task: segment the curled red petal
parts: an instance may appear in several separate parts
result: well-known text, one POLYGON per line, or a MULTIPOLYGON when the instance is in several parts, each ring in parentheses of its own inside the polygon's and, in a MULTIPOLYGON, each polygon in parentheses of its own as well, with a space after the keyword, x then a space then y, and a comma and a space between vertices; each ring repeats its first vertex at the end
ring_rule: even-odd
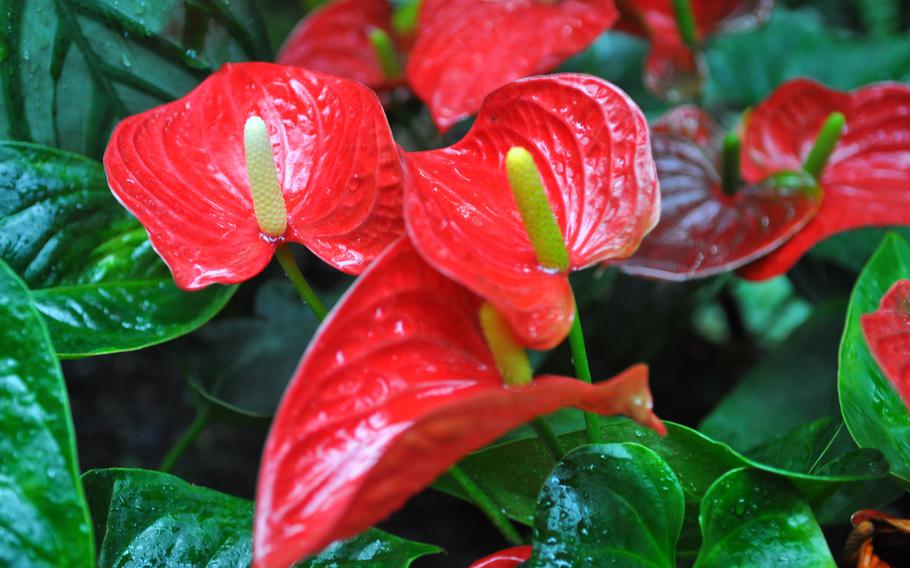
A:
POLYGON ((842 231, 867 226, 910 225, 910 118, 910 86, 886 83, 869 86, 850 93, 839 92, 808 80, 794 80, 783 85, 753 111, 747 125, 743 149, 743 175, 754 182, 778 171, 800 169, 812 147, 822 123, 833 112, 842 112, 846 118, 846 127, 819 181, 824 194, 820 211, 810 223, 779 249, 742 269, 742 275, 751 279, 766 279, 786 272, 806 252, 821 240, 842 231))
POLYGON ((523 79, 496 90, 487 98, 470 132, 453 147, 405 155, 408 184, 405 211, 408 232, 418 250, 433 266, 494 304, 509 321, 519 338, 534 348, 550 348, 566 337, 575 311, 566 277, 540 267, 521 219, 505 173, 504 159, 511 146, 528 148, 541 172, 555 214, 566 240, 573 270, 609 259, 629 256, 656 222, 659 211, 659 193, 647 126, 641 111, 621 90, 603 80, 585 75, 562 74, 523 79))
POLYGON ((529 559, 532 553, 532 546, 520 546, 498 552, 479 560, 472 564, 469 568, 516 568, 523 562, 529 559))
POLYGON ((902 398, 906 406, 910 409, 910 280, 901 280, 894 284, 882 299, 878 310, 872 313, 863 315, 861 321, 863 332, 871 352, 876 361, 902 398))
POLYGON ((738 268, 778 247, 809 222, 821 205, 821 194, 811 186, 801 190, 776 188, 770 185, 743 185, 732 196, 723 193, 720 169, 720 131, 707 114, 693 107, 680 107, 661 118, 653 127, 652 143, 661 189, 661 215, 659 223, 632 257, 618 265, 627 273, 671 280, 682 280, 704 277, 738 268))
POLYGON ((550 71, 566 59, 588 47, 594 39, 613 24, 618 16, 612 0, 562 0, 558 2, 543 2, 539 0, 503 0, 494 2, 471 0, 423 0, 416 36, 406 72, 411 89, 429 106, 435 124, 443 131, 477 111, 486 95, 498 87, 518 78, 550 71))
POLYGON ((334 0, 317 9, 301 21, 291 33, 278 54, 277 63, 298 66, 358 81, 378 90, 390 86, 386 78, 369 38, 370 33, 375 29, 381 29, 393 37, 390 25, 391 15, 391 3, 387 0, 334 0))
POLYGON ((268 127, 279 179, 288 209, 287 240, 302 243, 335 268, 356 274, 403 232, 401 172, 397 150, 377 97, 367 88, 357 83, 293 67, 262 63, 227 64, 182 99, 125 119, 116 127, 103 159, 112 192, 144 225, 155 248, 169 266, 179 287, 192 290, 214 283, 236 283, 256 275, 270 259, 276 243, 260 234, 253 210, 247 176, 243 142, 244 123, 252 114, 262 117, 268 127))
POLYGON ((310 345, 281 403, 266 445, 259 476, 254 536, 254 563, 257 568, 285 567, 339 539, 358 533, 387 516, 470 451, 489 443, 517 425, 567 405, 605 414, 625 413, 646 424, 662 426, 651 412, 646 368, 638 365, 611 380, 593 385, 562 377, 540 377, 530 386, 516 389, 503 386, 481 332, 477 316, 481 300, 425 263, 406 239, 393 246, 369 268, 334 309, 310 345))

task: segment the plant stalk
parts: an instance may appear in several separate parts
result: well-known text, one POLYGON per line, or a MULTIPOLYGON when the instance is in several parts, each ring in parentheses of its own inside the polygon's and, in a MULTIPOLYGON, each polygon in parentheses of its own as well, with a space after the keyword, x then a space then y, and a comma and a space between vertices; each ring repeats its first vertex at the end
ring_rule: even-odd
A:
POLYGON ((182 435, 173 446, 162 461, 159 469, 164 472, 171 472, 180 458, 186 450, 198 437, 203 432, 210 422, 211 414, 210 407, 206 405, 199 409, 195 418, 182 435))
MULTIPOLYGON (((569 335, 569 343, 573 361, 578 379, 591 384, 593 383, 586 351, 584 335, 579 312, 576 306, 575 315, 569 335)), ((584 413, 588 439, 589 443, 595 444, 601 442, 600 427, 600 421, 598 415, 590 412, 584 413)))
POLYGON ((277 247, 275 255, 279 263, 282 267, 285 273, 296 289, 304 303, 309 307, 312 312, 320 321, 324 320, 329 311, 315 293, 301 272, 287 244, 282 243, 277 247))
POLYGON ((686 45, 693 49, 698 46, 698 39, 695 19, 691 4, 689 0, 672 0, 673 8, 680 36, 686 45))
POLYGON ((737 134, 730 132, 725 136, 723 141, 722 162, 722 189, 724 194, 729 195, 735 194, 740 184, 740 157, 741 141, 737 134))
POLYGON ((548 448, 551 454, 557 462, 561 461, 566 452, 564 447, 554 431, 542 416, 533 420, 531 424, 535 431, 548 448))
POLYGON ((511 545, 516 546, 523 544, 521 536, 489 495, 472 480, 458 465, 454 465, 447 471, 451 476, 467 494, 473 502, 511 545))

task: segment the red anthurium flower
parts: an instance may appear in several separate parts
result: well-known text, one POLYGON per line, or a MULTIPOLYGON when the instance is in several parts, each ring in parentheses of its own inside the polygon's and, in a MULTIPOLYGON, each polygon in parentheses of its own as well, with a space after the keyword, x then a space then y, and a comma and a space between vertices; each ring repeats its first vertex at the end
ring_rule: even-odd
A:
POLYGON ((486 95, 498 87, 519 78, 552 70, 567 58, 585 49, 617 20, 618 13, 612 0, 510 0, 488 1, 466 0, 423 0, 415 41, 407 66, 407 78, 413 90, 429 107, 435 123, 442 131, 477 111, 486 95))
POLYGON ((529 559, 532 553, 532 546, 520 546, 501 551, 484 558, 472 564, 469 568, 515 568, 525 561, 529 559))
MULTIPOLYGON (((771 184, 736 186, 734 194, 727 194, 722 187, 722 133, 707 114, 693 107, 680 107, 661 118, 652 128, 652 144, 661 188, 661 218, 657 226, 645 239, 634 256, 620 264, 621 269, 629 273, 671 280, 681 280, 708 276, 738 268, 778 247, 811 220, 821 206, 821 195, 809 175, 805 187, 777 188, 771 184)), ((739 154, 737 146, 734 155, 738 161, 739 154)))
POLYGON ((751 113, 743 143, 743 176, 754 183, 780 171, 799 169, 809 155, 822 124, 831 113, 840 112, 846 117, 846 127, 820 177, 823 199, 821 209, 811 222, 781 247, 741 271, 749 279, 765 279, 784 273, 816 243, 838 232, 866 226, 910 224, 910 86, 899 84, 877 84, 848 93, 835 91, 809 80, 794 80, 783 85, 751 113))
POLYGON ((470 132, 458 143, 448 148, 404 155, 408 179, 405 212, 408 233, 420 253, 433 266, 489 301, 504 315, 525 346, 548 349, 564 339, 573 319, 574 303, 566 275, 540 267, 506 175, 505 156, 512 146, 526 147, 539 168, 569 254, 569 268, 575 270, 613 258, 625 258, 635 251, 644 235, 655 225, 659 211, 659 192, 647 125, 639 109, 622 91, 602 80, 584 75, 561 74, 520 80, 494 91, 485 101, 470 132))
POLYGON ((378 100, 371 90, 354 82, 296 68, 264 63, 228 64, 180 100, 125 119, 118 125, 106 150, 104 164, 113 193, 146 227, 153 246, 168 264, 179 287, 193 290, 215 282, 236 284, 262 271, 280 241, 300 242, 332 266, 350 273, 358 273, 403 231, 401 173, 397 149, 378 100), (261 195, 254 212, 254 191, 261 195), (270 215, 271 227, 263 223, 270 215))
POLYGON ((389 0, 335 0, 324 5, 302 20, 291 33, 278 55, 277 60, 281 64, 297 65, 310 69, 358 81, 378 90, 392 86, 392 82, 386 77, 370 39, 370 33, 378 28, 392 37, 391 24, 392 9, 389 0))
MULTIPOLYGON (((646 62, 645 83, 653 91, 672 100, 679 100, 689 98, 700 90, 702 79, 702 71, 696 55, 684 41, 679 31, 672 0, 616 0, 622 16, 616 28, 651 38, 652 47, 646 62)), ((750 27, 758 24, 770 15, 773 0, 690 0, 698 41, 703 41, 710 35, 720 31, 750 27)))
POLYGON ((406 239, 394 245, 369 268, 334 309, 312 341, 285 394, 268 439, 260 469, 254 532, 254 565, 258 568, 284 567, 318 551, 334 540, 351 536, 380 521, 458 461, 466 453, 491 442, 509 430, 537 416, 569 405, 604 414, 624 413, 660 431, 663 426, 652 413, 645 366, 637 366, 611 380, 593 385, 564 377, 540 377, 527 387, 504 387, 478 321, 481 300, 425 263, 406 239))
POLYGON ((901 280, 894 284, 882 299, 878 310, 872 313, 863 315, 861 321, 864 335, 874 358, 910 410, 910 280, 901 280))

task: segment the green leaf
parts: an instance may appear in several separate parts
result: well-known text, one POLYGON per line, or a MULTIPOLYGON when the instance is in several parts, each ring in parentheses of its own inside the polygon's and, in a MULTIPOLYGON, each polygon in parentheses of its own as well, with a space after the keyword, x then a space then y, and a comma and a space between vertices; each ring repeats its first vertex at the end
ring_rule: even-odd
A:
POLYGON ((254 0, 162 0, 153 2, 146 0, 29 0, 25 2, 6 2, 0 13, 0 38, 5 55, 0 62, 0 138, 10 138, 53 146, 95 157, 101 154, 114 124, 121 118, 170 101, 184 95, 224 62, 253 59, 271 60, 271 52, 254 0))
POLYGON ((893 233, 886 238, 860 275, 851 296, 839 356, 838 389, 842 413, 848 429, 859 446, 879 449, 891 463, 891 472, 906 486, 910 486, 910 414, 870 353, 861 328, 861 315, 877 310, 882 297, 897 280, 910 278, 910 244, 893 233))
POLYGON ((829 26, 812 10, 794 11, 776 8, 769 23, 748 33, 740 33, 717 37, 710 43, 706 53, 709 75, 706 96, 709 105, 731 107, 738 110, 756 104, 765 98, 781 83, 797 77, 814 78, 836 89, 851 89, 876 81, 910 79, 910 44, 903 37, 873 38, 856 36, 829 26))
MULTIPOLYGON (((253 503, 188 483, 166 473, 134 469, 105 469, 88 471, 83 477, 97 534, 103 536, 98 564, 99 568, 153 566, 160 568, 195 566, 248 566, 251 560, 253 503)), ((372 529, 349 541, 334 543, 319 555, 299 565, 308 568, 339 568, 359 566, 378 568, 405 568, 419 557, 440 552, 437 547, 409 541, 372 529)))
POLYGON ((712 438, 726 443, 740 451, 747 451, 807 422, 839 414, 835 384, 837 369, 837 347, 841 331, 845 308, 841 302, 831 302, 817 307, 808 320, 791 334, 789 338, 763 358, 713 410, 701 423, 699 430, 712 438))
POLYGON ((827 261, 858 274, 866 264, 881 243, 883 238, 890 232, 894 232, 905 238, 910 238, 910 227, 893 227, 887 228, 869 227, 844 232, 832 236, 814 246, 810 253, 812 257, 827 261))
POLYGON ((639 444, 605 444, 584 446, 567 454, 546 481, 538 497, 533 538, 533 554, 524 566, 530 568, 605 565, 621 567, 676 567, 675 550, 684 515, 683 491, 673 471, 660 456, 639 444))
POLYGON ((26 143, 0 142, 0 256, 28 283, 39 311, 45 318, 57 353, 65 358, 137 349, 165 341, 197 328, 214 316, 229 300, 236 287, 213 286, 199 292, 188 293, 177 289, 168 271, 153 250, 141 225, 118 203, 109 191, 101 164, 72 154, 26 143))
POLYGON ((9 566, 90 568, 94 563, 94 547, 88 511, 79 477, 74 434, 63 377, 46 329, 32 302, 24 283, 0 260, 0 565, 9 566))
POLYGON ((786 480, 753 469, 738 469, 729 472, 712 485, 702 502, 699 519, 703 534, 704 543, 695 564, 695 568, 727 568, 733 566, 763 566, 811 568, 832 568, 836 566, 810 508, 786 480))

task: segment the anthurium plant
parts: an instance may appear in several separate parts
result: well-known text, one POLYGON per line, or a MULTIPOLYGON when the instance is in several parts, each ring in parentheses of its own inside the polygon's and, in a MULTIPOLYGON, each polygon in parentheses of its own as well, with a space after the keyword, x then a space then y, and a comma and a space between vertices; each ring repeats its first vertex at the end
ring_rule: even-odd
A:
POLYGON ((0 2, 0 567, 527 567, 897 567, 910 565, 910 60, 910 5, 894 0, 187 0, 0 2))

